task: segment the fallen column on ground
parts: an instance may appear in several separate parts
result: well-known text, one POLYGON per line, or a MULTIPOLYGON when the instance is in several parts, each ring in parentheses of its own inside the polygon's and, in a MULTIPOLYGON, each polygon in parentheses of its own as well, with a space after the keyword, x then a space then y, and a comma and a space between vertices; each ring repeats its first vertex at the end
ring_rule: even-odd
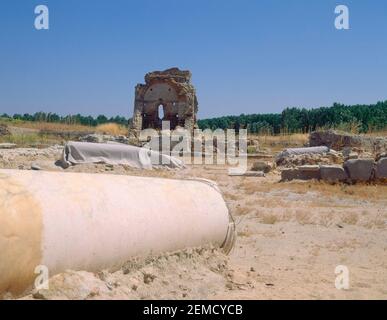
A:
POLYGON ((320 155, 327 154, 330 150, 328 147, 324 146, 320 146, 316 147, 312 147, 296 148, 291 148, 285 149, 277 155, 275 161, 278 166, 288 158, 292 157, 314 155, 320 155))
POLYGON ((145 177, 76 173, 66 173, 35 171, 0 170, 0 297, 6 293, 20 294, 31 288, 37 276, 34 272, 38 266, 46 266, 50 277, 67 269, 93 271, 117 267, 132 257, 149 255, 156 253, 210 244, 221 247, 227 252, 231 251, 235 238, 235 227, 225 202, 217 186, 212 181, 166 179, 145 177))
POLYGON ((148 149, 135 146, 118 143, 100 143, 78 142, 68 142, 64 148, 62 156, 62 163, 68 166, 85 163, 104 163, 114 165, 127 165, 134 168, 145 169, 151 169, 155 167, 165 166, 171 168, 184 168, 184 163, 178 158, 163 154, 159 152, 148 149))
POLYGON ((324 153, 329 152, 330 149, 328 147, 324 146, 316 146, 318 147, 314 147, 294 148, 289 148, 282 151, 278 156, 279 157, 284 157, 292 155, 312 154, 320 154, 324 153))

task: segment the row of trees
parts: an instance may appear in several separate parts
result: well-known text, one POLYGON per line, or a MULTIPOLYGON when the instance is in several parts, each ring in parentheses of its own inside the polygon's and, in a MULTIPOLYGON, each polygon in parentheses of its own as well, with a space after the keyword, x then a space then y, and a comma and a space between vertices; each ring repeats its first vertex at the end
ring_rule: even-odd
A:
POLYGON ((78 124, 91 126, 95 126, 106 123, 116 123, 122 125, 128 125, 128 119, 124 117, 120 116, 113 117, 109 118, 103 115, 98 115, 97 117, 89 116, 83 116, 79 114, 71 115, 61 116, 55 113, 36 112, 38 113, 30 114, 26 113, 22 115, 23 114, 15 114, 11 116, 7 114, 2 114, 0 117, 5 118, 17 120, 27 121, 48 122, 57 123, 74 124, 78 124))
MULTIPOLYGON (((225 129, 248 129, 249 133, 265 134, 269 134, 309 132, 321 128, 334 128, 346 130, 355 128, 357 132, 364 133, 371 131, 377 131, 387 129, 387 100, 373 105, 358 105, 348 106, 336 103, 330 107, 324 107, 312 109, 298 108, 287 108, 280 114, 252 114, 248 115, 242 114, 238 116, 227 116, 215 118, 198 120, 198 124, 201 129, 210 129, 214 130, 218 128, 225 129)), ((77 124, 95 126, 106 123, 116 123, 122 125, 128 125, 128 119, 124 117, 119 116, 108 118, 104 115, 100 115, 96 117, 88 116, 83 116, 79 114, 73 115, 61 116, 55 113, 38 112, 34 114, 16 114, 12 116, 5 114, 0 116, 4 118, 11 118, 17 120, 77 124)))
POLYGON ((294 133, 304 132, 304 133, 324 128, 332 128, 355 131, 362 133, 387 129, 387 100, 373 105, 358 105, 348 106, 336 103, 330 107, 324 107, 312 109, 298 108, 287 108, 280 114, 255 114, 235 116, 228 116, 216 118, 199 120, 198 123, 201 129, 214 129, 218 128, 227 129, 235 129, 237 132, 240 128, 247 129, 251 133, 265 134, 294 133))

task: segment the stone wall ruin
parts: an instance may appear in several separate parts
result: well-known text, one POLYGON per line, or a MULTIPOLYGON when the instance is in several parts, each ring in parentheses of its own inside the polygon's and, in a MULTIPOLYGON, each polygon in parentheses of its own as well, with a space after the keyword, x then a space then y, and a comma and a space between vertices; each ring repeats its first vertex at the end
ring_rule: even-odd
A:
POLYGON ((158 130, 162 130, 162 121, 169 121, 171 130, 181 127, 191 131, 197 127, 196 116, 198 109, 198 104, 195 89, 191 83, 191 72, 178 69, 179 68, 172 68, 164 71, 153 71, 145 75, 145 84, 138 84, 135 88, 135 99, 133 115, 130 125, 130 131, 136 135, 142 130, 150 128, 158 130))

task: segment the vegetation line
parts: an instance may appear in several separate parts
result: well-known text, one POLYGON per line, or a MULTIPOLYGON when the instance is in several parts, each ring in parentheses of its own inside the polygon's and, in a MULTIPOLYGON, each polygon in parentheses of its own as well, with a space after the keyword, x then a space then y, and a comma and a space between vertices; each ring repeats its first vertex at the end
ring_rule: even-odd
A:
MULTIPOLYGON (((387 128, 387 101, 383 101, 372 105, 355 105, 349 106, 336 103, 329 107, 322 107, 313 109, 299 108, 286 108, 282 113, 274 114, 254 114, 234 116, 226 116, 214 118, 197 120, 200 129, 234 129, 237 131, 240 129, 247 129, 251 134, 270 135, 300 133, 306 133, 319 129, 325 129, 332 128, 355 133, 369 133, 386 130, 387 128)), ((128 122, 127 118, 119 116, 109 118, 103 115, 95 117, 91 116, 82 116, 81 114, 61 116, 55 113, 38 112, 32 115, 28 114, 15 114, 12 116, 5 114, 0 115, 0 121, 12 123, 26 121, 30 122, 59 123, 69 125, 98 126, 109 123, 115 123, 122 126, 127 126, 128 122)))

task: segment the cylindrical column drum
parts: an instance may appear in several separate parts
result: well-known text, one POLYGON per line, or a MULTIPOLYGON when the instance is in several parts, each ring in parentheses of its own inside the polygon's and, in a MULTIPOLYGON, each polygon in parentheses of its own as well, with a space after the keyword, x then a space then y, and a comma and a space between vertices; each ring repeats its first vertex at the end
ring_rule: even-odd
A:
POLYGON ((224 200, 216 185, 208 181, 165 179, 161 178, 97 174, 10 170, 0 170, 0 297, 4 292, 21 293, 32 285, 36 275, 33 270, 41 264, 47 267, 51 276, 67 269, 94 271, 118 266, 131 257, 209 244, 222 247, 228 252, 233 245, 235 228, 224 200))

